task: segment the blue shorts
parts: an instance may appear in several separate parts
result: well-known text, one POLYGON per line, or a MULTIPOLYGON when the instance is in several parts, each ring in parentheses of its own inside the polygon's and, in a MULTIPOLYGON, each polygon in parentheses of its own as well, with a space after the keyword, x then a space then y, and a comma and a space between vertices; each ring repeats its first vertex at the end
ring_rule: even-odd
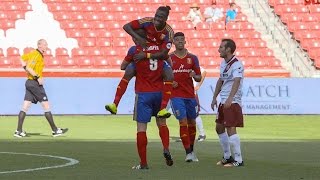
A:
POLYGON ((133 119, 141 123, 147 123, 151 121, 151 117, 154 116, 156 116, 159 111, 160 111, 162 96, 162 92, 149 92, 145 93, 136 93, 135 102, 134 114, 134 118, 133 119))
POLYGON ((184 118, 191 119, 196 119, 197 116, 198 106, 197 102, 195 98, 171 98, 171 104, 172 110, 176 118, 179 120, 186 119, 184 118))

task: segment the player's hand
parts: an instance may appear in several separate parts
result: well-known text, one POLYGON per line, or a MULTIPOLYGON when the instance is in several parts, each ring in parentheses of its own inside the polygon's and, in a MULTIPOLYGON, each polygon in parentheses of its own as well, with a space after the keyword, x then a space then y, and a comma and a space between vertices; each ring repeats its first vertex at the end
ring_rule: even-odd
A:
POLYGON ((40 86, 42 86, 44 82, 43 78, 41 77, 42 78, 38 78, 38 80, 37 80, 40 86))
POLYGON ((216 106, 217 108, 217 102, 216 98, 213 98, 211 105, 212 110, 214 111, 215 109, 216 106))
POLYGON ((178 86, 178 82, 174 81, 173 80, 173 85, 172 83, 173 88, 177 88, 178 86))
POLYGON ((194 89, 196 91, 198 91, 200 87, 199 86, 195 86, 194 89))
POLYGON ((189 75, 191 76, 189 77, 193 77, 197 75, 196 74, 194 71, 191 71, 189 75))
POLYGON ((134 55, 133 58, 135 62, 137 62, 141 60, 146 58, 146 53, 141 51, 142 52, 138 52, 140 53, 134 55))
POLYGON ((144 38, 138 38, 137 40, 136 38, 138 45, 139 45, 146 49, 147 47, 147 40, 144 38))
POLYGON ((226 108, 232 107, 231 106, 233 98, 230 98, 228 97, 223 107, 226 108))

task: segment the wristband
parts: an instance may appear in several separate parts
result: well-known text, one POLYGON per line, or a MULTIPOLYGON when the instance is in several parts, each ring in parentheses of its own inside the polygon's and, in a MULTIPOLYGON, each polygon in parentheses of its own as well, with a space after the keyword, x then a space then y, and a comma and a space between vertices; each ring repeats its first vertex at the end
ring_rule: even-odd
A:
POLYGON ((146 55, 149 60, 151 57, 151 53, 147 53, 146 55))

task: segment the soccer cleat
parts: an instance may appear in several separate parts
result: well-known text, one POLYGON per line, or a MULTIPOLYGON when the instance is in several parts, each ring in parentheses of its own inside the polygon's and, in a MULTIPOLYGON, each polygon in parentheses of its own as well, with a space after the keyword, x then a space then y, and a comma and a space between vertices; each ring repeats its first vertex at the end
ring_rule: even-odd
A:
POLYGON ((117 107, 115 103, 111 103, 113 104, 109 104, 105 105, 105 109, 111 113, 112 114, 117 114, 117 107))
POLYGON ((149 169, 148 165, 139 165, 141 164, 134 166, 133 165, 132 169, 141 170, 145 170, 149 169))
POLYGON ((195 152, 194 151, 190 154, 192 154, 192 162, 198 162, 199 161, 197 157, 196 156, 195 152))
POLYGON ((189 152, 186 156, 185 161, 188 162, 192 162, 193 160, 193 156, 192 151, 190 154, 189 152))
POLYGON ((203 135, 199 135, 197 141, 200 142, 204 141, 206 139, 206 135, 201 136, 203 135))
POLYGON ((63 128, 65 129, 59 128, 58 127, 56 131, 52 131, 52 136, 55 137, 60 136, 64 134, 68 131, 68 128, 63 128))
POLYGON ((197 157, 196 156, 195 152, 190 152, 192 153, 187 154, 185 161, 188 162, 198 162, 199 161, 197 157))
POLYGON ((239 167, 244 166, 244 162, 243 161, 240 163, 236 161, 235 161, 231 163, 229 163, 224 165, 224 167, 239 167))
POLYGON ((165 158, 166 162, 166 163, 168 166, 172 166, 173 164, 173 159, 169 151, 167 150, 165 150, 163 154, 165 158))
POLYGON ((157 117, 160 118, 169 118, 171 115, 171 113, 165 109, 160 110, 157 114, 157 117))
POLYGON ((14 134, 14 137, 23 138, 21 137, 26 137, 27 136, 26 132, 22 131, 21 132, 16 130, 14 134))
POLYGON ((217 164, 218 165, 226 165, 227 164, 235 162, 234 161, 233 157, 231 156, 227 159, 226 160, 223 156, 222 160, 218 161, 217 164))

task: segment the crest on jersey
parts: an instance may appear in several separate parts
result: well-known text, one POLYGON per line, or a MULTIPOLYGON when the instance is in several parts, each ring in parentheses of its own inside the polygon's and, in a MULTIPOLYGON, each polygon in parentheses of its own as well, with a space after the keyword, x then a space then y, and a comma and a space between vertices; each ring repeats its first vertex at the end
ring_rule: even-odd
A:
POLYGON ((187 64, 192 64, 192 59, 191 58, 187 58, 187 64))
POLYGON ((167 43, 166 47, 167 49, 171 49, 172 45, 171 43, 167 43))
POLYGON ((180 111, 178 110, 176 110, 176 115, 179 116, 180 116, 180 111))

